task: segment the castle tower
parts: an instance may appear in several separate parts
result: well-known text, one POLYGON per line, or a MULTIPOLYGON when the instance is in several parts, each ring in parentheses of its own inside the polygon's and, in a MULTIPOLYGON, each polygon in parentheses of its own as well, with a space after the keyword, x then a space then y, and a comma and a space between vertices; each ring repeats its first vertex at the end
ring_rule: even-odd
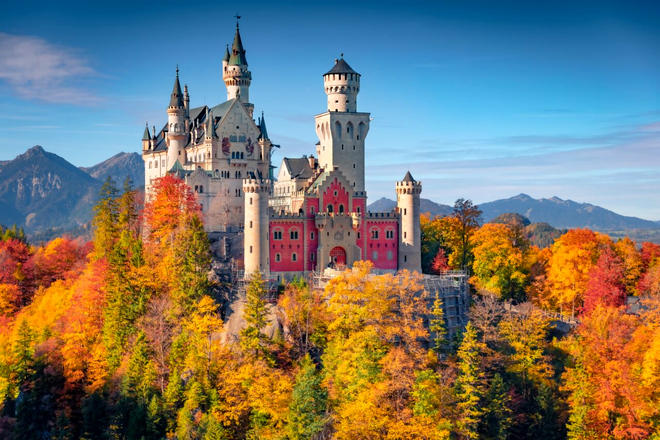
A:
POLYGON ((167 169, 171 169, 178 159, 180 164, 184 162, 183 153, 187 138, 187 134, 186 112, 184 100, 179 81, 179 71, 177 67, 174 85, 170 101, 167 112, 168 116, 167 140, 168 152, 168 158, 167 169))
POLYGON ((145 129, 142 140, 143 151, 147 151, 151 149, 151 137, 148 126, 148 122, 147 121, 145 128, 145 129))
POLYGON ((262 179, 255 176, 243 180, 244 202, 245 221, 244 228, 244 263, 245 273, 249 274, 255 271, 259 271, 263 273, 269 272, 269 253, 268 242, 269 228, 268 201, 271 184, 270 179, 262 179))
POLYGON ((411 271, 416 271, 421 273, 421 242, 420 219, 420 196, 422 189, 422 183, 416 181, 408 171, 403 180, 396 183, 397 201, 397 207, 400 216, 399 229, 399 245, 398 270, 407 269, 411 271))
POLYGON ((357 111, 357 97, 360 85, 360 74, 353 70, 343 58, 336 60, 332 69, 323 75, 325 91, 327 96, 327 112, 316 116, 316 132, 321 144, 317 147, 319 166, 327 170, 332 170, 336 165, 350 182, 355 191, 365 191, 365 155, 364 142, 369 129, 370 114, 357 111))
POLYGON ((232 45, 231 52, 227 61, 224 60, 227 56, 227 52, 223 58, 223 77, 227 90, 227 101, 235 98, 241 101, 248 111, 251 118, 253 113, 254 107, 249 101, 249 87, 251 83, 251 73, 248 69, 248 65, 239 31, 239 27, 237 22, 235 38, 232 45))

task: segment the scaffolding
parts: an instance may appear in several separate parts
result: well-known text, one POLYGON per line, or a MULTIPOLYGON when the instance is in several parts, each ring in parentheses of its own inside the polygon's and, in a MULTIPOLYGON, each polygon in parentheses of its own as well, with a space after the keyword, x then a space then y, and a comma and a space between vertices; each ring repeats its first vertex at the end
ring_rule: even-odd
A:
MULTIPOLYGON (((437 295, 442 300, 445 324, 447 331, 450 336, 463 328, 467 323, 470 304, 470 291, 468 281, 469 277, 467 271, 446 271, 441 274, 435 275, 424 274, 421 279, 423 287, 427 294, 428 302, 428 309, 431 310, 437 295)), ((312 286, 316 289, 324 289, 330 280, 342 274, 344 270, 328 268, 311 274, 312 286)), ((394 271, 374 271, 370 275, 377 276, 386 273, 394 273, 394 271)))
MULTIPOLYGON (((238 264, 232 264, 232 289, 235 296, 245 301, 246 297, 247 287, 250 282, 250 274, 246 274, 244 270, 240 269, 238 264)), ((261 275, 264 281, 266 294, 265 297, 266 301, 270 303, 276 303, 278 298, 278 292, 280 283, 274 275, 269 272, 262 272, 261 275)))

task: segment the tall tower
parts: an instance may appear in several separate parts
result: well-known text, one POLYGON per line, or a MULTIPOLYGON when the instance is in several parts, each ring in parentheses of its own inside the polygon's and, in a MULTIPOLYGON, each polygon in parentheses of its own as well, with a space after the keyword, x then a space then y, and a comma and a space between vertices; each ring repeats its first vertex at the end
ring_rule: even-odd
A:
POLYGON ((422 183, 416 181, 408 171, 403 180, 396 183, 397 201, 397 207, 400 215, 398 265, 399 270, 407 269, 411 271, 416 271, 421 273, 421 242, 420 219, 420 196, 422 189, 422 183))
POLYGON ((317 148, 319 159, 319 166, 329 170, 337 167, 352 185, 355 191, 365 191, 365 157, 364 142, 369 129, 370 113, 357 112, 357 97, 360 85, 360 74, 354 71, 343 58, 336 60, 332 69, 323 75, 325 91, 327 96, 327 112, 320 114, 316 116, 316 132, 321 144, 317 148))
POLYGON ((251 83, 251 73, 248 69, 248 65, 239 31, 239 27, 237 22, 235 37, 231 49, 228 60, 224 61, 227 56, 227 52, 223 60, 223 81, 225 82, 227 90, 227 100, 236 98, 241 101, 248 111, 251 118, 253 113, 254 105, 249 102, 249 87, 251 83))
POLYGON ((167 110, 168 118, 167 136, 168 158, 167 169, 171 169, 177 160, 181 163, 184 163, 183 153, 187 138, 188 130, 186 119, 186 110, 184 100, 179 81, 179 69, 177 67, 174 85, 169 105, 167 110))
POLYGON ((269 229, 268 200, 271 184, 270 179, 262 179, 254 175, 253 177, 243 180, 245 218, 244 231, 244 265, 245 273, 249 274, 255 271, 259 271, 263 273, 269 272, 269 256, 268 239, 269 229))

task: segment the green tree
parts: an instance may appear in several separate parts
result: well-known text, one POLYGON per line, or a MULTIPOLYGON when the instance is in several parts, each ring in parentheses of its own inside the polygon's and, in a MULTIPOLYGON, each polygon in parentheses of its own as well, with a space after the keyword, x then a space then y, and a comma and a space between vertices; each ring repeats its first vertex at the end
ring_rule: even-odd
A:
POLYGON ((99 199, 93 209, 94 213, 94 217, 92 223, 94 230, 94 246, 96 258, 106 258, 111 254, 118 236, 117 221, 118 223, 118 204, 117 200, 119 192, 115 182, 109 175, 101 188, 99 199))
POLYGON ((444 353, 447 343, 447 332, 444 319, 444 312, 443 301, 439 296, 439 292, 436 292, 435 298, 431 312, 431 317, 429 321, 429 329, 432 333, 433 343, 433 349, 436 353, 439 356, 444 353))
POLYGON ((485 397, 485 421, 484 438, 495 440, 506 440, 509 436, 509 429, 513 422, 513 412, 511 408, 511 399, 509 395, 507 386, 500 374, 496 373, 491 381, 489 389, 485 397))
POLYGON ((483 383, 484 375, 480 368, 480 344, 477 340, 476 330, 469 321, 463 336, 463 340, 458 350, 458 375, 455 386, 455 393, 457 400, 458 419, 457 423, 461 437, 467 439, 479 439, 478 429, 481 418, 484 414, 483 403, 483 383))
POLYGON ((471 245, 470 240, 474 232, 480 226, 482 211, 470 201, 462 198, 455 201, 454 210, 452 216, 458 220, 457 236, 460 246, 459 250, 460 254, 460 268, 471 268, 472 258, 471 245))
POLYGON ((210 244, 201 219, 198 214, 194 213, 187 215, 178 232, 175 239, 175 267, 177 271, 177 284, 175 288, 175 298, 183 309, 188 311, 209 291, 210 285, 208 278, 208 273, 210 269, 211 257, 210 244))
POLYGON ((246 322, 246 327, 240 331, 240 344, 244 351, 251 354, 256 357, 263 355, 267 357, 268 353, 268 338, 263 332, 267 324, 268 311, 265 297, 266 293, 265 282, 260 272, 251 273, 246 295, 246 302, 243 313, 243 316, 246 322))
POLYGON ((287 434, 289 439, 294 440, 311 440, 316 435, 322 431, 327 420, 326 412, 328 395, 327 391, 321 385, 322 380, 321 376, 317 373, 316 368, 308 353, 302 360, 300 370, 297 374, 287 417, 287 434))

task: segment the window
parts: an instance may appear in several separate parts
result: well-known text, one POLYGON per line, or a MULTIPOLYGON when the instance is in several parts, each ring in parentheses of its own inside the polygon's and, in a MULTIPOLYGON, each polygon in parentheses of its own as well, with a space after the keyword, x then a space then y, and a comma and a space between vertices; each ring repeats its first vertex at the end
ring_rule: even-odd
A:
POLYGON ((295 253, 293 253, 291 257, 292 262, 297 262, 297 254, 295 253))
POLYGON ((313 261, 315 260, 315 256, 312 252, 312 254, 310 254, 310 260, 313 261))
POLYGON ((356 207, 356 211, 359 215, 361 212, 361 207, 359 206, 356 207))
POLYGON ((393 239, 394 237, 394 231, 390 229, 386 230, 386 238, 389 239, 393 239))
POLYGON ((252 253, 253 252, 253 248, 251 245, 249 248, 249 252, 252 253))
POLYGON ((355 169, 356 168, 356 164, 354 162, 353 164, 353 168, 355 169))
POLYGON ((311 206, 310 209, 310 214, 312 214, 312 216, 315 212, 314 206, 311 206))
POLYGON ((293 240, 297 240, 298 238, 298 230, 294 229, 290 230, 290 239, 293 240))
POLYGON ((333 212, 333 208, 332 204, 328 204, 327 207, 327 211, 328 213, 332 213, 333 212))
POLYGON ((253 223, 251 220, 249 223, 249 228, 253 228, 253 223))
POLYGON ((252 205, 253 204, 253 200, 251 196, 249 199, 249 204, 252 205))
POLYGON ((311 232, 310 237, 311 240, 314 240, 315 236, 314 232, 311 232))
POLYGON ((404 231, 404 235, 403 233, 404 237, 403 236, 404 239, 407 238, 407 232, 404 231))
POLYGON ((275 230, 273 233, 273 239, 276 240, 282 240, 282 230, 275 230))
POLYGON ((388 260, 392 260, 393 259, 393 255, 392 251, 388 251, 387 254, 387 258, 388 260))
POLYGON ((344 206, 345 205, 341 204, 339 206, 338 212, 340 213, 344 213, 344 206))
POLYGON ((405 207, 404 209, 404 215, 408 214, 407 213, 407 209, 405 207))
POLYGON ((359 231, 357 234, 357 239, 360 239, 361 237, 361 235, 359 231))
POLYGON ((375 250, 372 254, 372 261, 374 261, 378 260, 378 252, 376 251, 375 250))
POLYGON ((373 229, 372 231, 371 229, 371 239, 378 239, 379 237, 379 231, 377 229, 373 229))
POLYGON ((333 194, 334 194, 335 197, 339 196, 338 195, 338 191, 335 190, 333 194))
POLYGON ((404 255, 404 262, 407 262, 407 255, 404 255))
POLYGON ((278 262, 282 261, 281 260, 281 255, 280 253, 276 253, 275 257, 275 261, 278 262))

